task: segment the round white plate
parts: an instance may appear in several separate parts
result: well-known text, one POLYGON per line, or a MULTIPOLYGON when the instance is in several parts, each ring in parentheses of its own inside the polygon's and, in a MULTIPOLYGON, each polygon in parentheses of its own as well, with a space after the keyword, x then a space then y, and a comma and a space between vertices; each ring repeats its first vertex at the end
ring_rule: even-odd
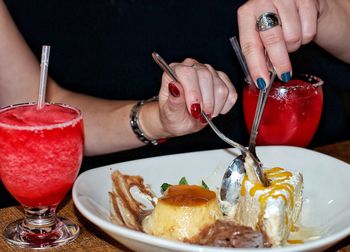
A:
MULTIPOLYGON (((89 220, 121 243, 133 250, 138 251, 194 251, 209 252, 218 251, 218 248, 192 245, 163 239, 117 225, 111 222, 109 218, 110 209, 108 192, 112 191, 111 173, 117 169, 127 175, 140 175, 156 194, 160 196, 160 185, 165 182, 176 184, 183 175, 190 184, 200 184, 203 179, 211 189, 217 188, 220 183, 224 171, 231 161, 238 154, 232 149, 215 150, 186 153, 138 160, 115 164, 93 169, 82 173, 77 179, 73 187, 73 200, 78 210, 89 220)), ((322 234, 320 238, 296 245, 290 245, 280 248, 259 249, 259 251, 318 251, 326 249, 350 234, 350 199, 348 193, 350 189, 350 165, 332 157, 317 152, 302 148, 285 146, 268 146, 257 148, 257 153, 265 167, 272 167, 279 166, 289 170, 302 172, 304 177, 304 202, 299 221, 305 227, 322 230, 322 234)), ((224 249, 224 251, 257 251, 254 249, 224 249)))

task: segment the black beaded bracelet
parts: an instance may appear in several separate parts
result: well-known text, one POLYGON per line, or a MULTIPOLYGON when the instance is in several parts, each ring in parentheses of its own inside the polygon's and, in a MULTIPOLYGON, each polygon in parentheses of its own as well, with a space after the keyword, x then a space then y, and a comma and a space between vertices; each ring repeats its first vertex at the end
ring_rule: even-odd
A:
POLYGON ((138 116, 140 109, 143 105, 149 102, 158 101, 158 96, 155 96, 151 98, 146 100, 142 100, 136 103, 133 107, 130 114, 130 124, 133 131, 139 140, 146 144, 157 145, 166 141, 167 140, 166 138, 154 139, 149 139, 142 130, 139 125, 138 116))

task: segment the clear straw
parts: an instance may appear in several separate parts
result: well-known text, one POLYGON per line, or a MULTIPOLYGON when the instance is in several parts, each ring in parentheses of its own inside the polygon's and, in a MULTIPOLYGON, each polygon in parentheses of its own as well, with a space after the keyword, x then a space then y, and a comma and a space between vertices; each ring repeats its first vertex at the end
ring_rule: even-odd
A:
POLYGON ((45 105, 45 101, 46 87, 47 82, 48 68, 50 52, 50 46, 46 45, 45 44, 42 48, 41 61, 41 66, 40 64, 41 69, 40 76, 40 81, 38 98, 37 107, 38 110, 42 109, 45 105))
POLYGON ((229 39, 233 48, 240 63, 246 78, 247 82, 249 83, 253 83, 252 79, 249 72, 246 62, 239 44, 237 39, 236 36, 234 36, 229 39))

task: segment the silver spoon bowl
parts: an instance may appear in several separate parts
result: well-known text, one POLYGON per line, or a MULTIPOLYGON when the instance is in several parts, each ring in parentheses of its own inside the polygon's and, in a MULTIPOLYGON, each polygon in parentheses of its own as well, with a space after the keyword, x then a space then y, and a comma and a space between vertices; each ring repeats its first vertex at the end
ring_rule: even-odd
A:
POLYGON ((240 191, 245 174, 248 174, 249 179, 254 182, 258 182, 264 185, 264 186, 268 186, 269 182, 265 177, 261 169, 262 165, 261 163, 254 153, 252 153, 246 148, 240 144, 230 139, 223 134, 214 124, 207 116, 206 114, 202 112, 202 115, 212 129, 223 141, 232 146, 240 150, 241 154, 235 158, 233 160, 224 173, 221 185, 220 191, 220 195, 221 201, 226 201, 232 204, 236 203, 240 195, 240 191))
POLYGON ((239 157, 234 158, 232 162, 228 167, 223 177, 223 178, 220 191, 220 195, 221 201, 227 201, 229 204, 234 205, 236 204, 240 196, 241 189, 243 180, 246 173, 244 165, 245 159, 242 155, 237 156, 239 157))

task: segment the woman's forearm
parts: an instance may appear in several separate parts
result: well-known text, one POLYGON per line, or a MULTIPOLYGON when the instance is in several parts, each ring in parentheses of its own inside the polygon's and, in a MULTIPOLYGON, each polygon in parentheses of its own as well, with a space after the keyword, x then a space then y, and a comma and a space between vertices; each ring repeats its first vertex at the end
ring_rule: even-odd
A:
MULTIPOLYGON (((181 62, 171 64, 178 77, 180 83, 176 83, 164 73, 160 85, 159 100, 145 104, 139 112, 139 125, 150 140, 169 137, 180 136, 196 132, 204 128, 206 124, 201 121, 201 110, 214 118, 220 114, 226 114, 236 102, 237 96, 236 90, 226 74, 216 70, 210 64, 203 64, 190 57, 181 62)), ((145 144, 137 138, 130 126, 130 113, 136 101, 117 101, 100 99, 66 90, 60 87, 54 80, 49 78, 47 86, 46 100, 52 102, 60 102, 70 104, 81 109, 83 115, 85 127, 85 155, 93 155, 109 153, 142 146, 145 144)), ((0 0, 0 90, 0 105, 37 100, 40 70, 39 63, 25 42, 15 25, 3 1, 0 0)))
POLYGON ((319 7, 320 15, 319 17, 316 36, 314 40, 317 44, 332 54, 336 57, 350 64, 350 0, 319 0, 319 7))
POLYGON ((59 91, 64 94, 58 97, 56 94, 57 89, 62 89, 51 82, 47 91, 49 101, 61 102, 73 105, 81 109, 83 115, 85 132, 85 155, 93 155, 104 154, 143 146, 144 144, 136 138, 135 134, 132 132, 129 121, 129 117, 132 106, 134 105, 135 101, 115 101, 96 98, 63 90, 59 91))
MULTIPOLYGON (((85 155, 94 155, 108 153, 138 147, 144 145, 136 137, 132 131, 129 124, 129 114, 134 101, 116 101, 106 100, 71 92, 62 88, 53 80, 49 78, 48 82, 46 98, 47 101, 67 103, 76 106, 82 110, 85 127, 85 155)), ((33 101, 37 100, 39 82, 40 68, 39 63, 25 42, 11 18, 3 1, 0 1, 0 32, 1 36, 0 43, 0 106, 23 102, 33 101)))
POLYGON ((8 12, 4 2, 0 0, 0 32, 1 36, 0 43, 0 86, 1 90, 0 95, 0 105, 3 106, 12 103, 24 102, 30 100, 35 100, 37 97, 39 77, 39 74, 32 74, 35 73, 39 73, 39 66, 35 57, 26 45, 24 40, 18 31, 13 21, 8 12))

